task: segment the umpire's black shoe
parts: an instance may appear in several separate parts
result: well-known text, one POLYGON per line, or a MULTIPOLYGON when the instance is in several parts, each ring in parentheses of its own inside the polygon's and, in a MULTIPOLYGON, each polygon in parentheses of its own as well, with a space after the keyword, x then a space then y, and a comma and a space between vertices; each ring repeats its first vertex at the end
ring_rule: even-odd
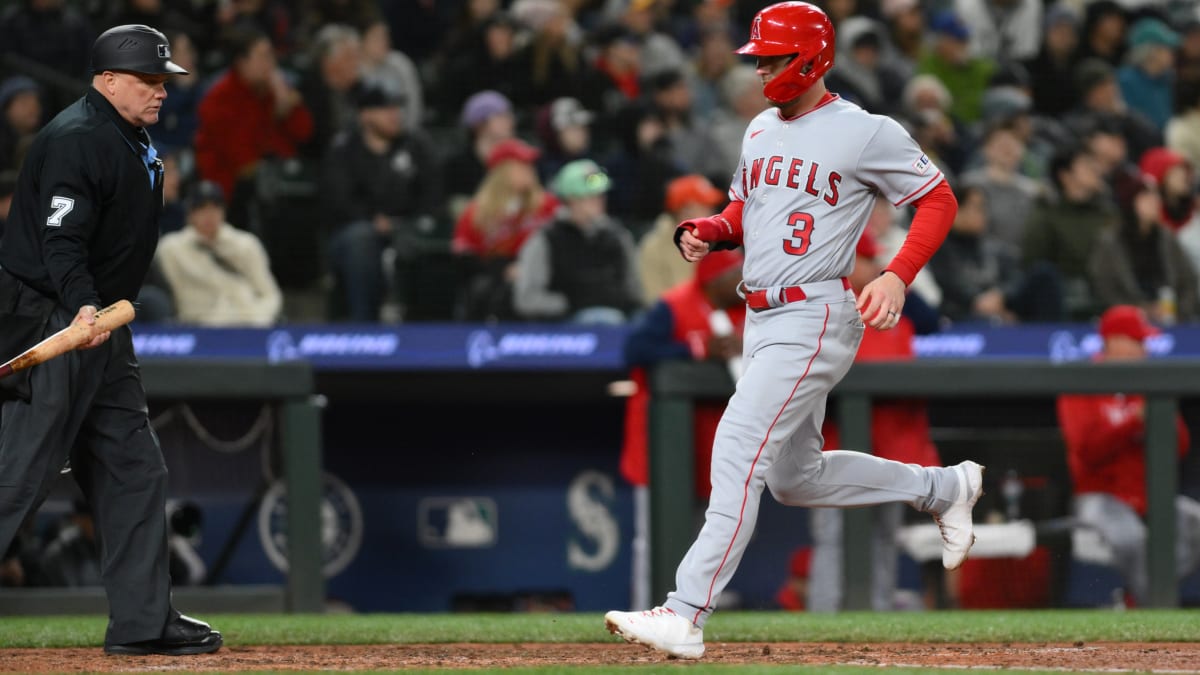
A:
POLYGON ((166 625, 159 639, 123 644, 105 644, 104 649, 105 654, 122 655, 160 655, 177 656, 209 653, 217 651, 223 644, 221 633, 214 630, 206 623, 183 615, 179 616, 166 625))

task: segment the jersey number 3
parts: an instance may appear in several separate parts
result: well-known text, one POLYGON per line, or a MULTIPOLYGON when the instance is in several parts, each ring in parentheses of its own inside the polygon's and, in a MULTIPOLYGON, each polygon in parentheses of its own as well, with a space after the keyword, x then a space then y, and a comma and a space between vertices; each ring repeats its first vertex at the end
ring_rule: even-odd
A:
POLYGON ((60 227, 62 224, 62 219, 73 210, 75 203, 74 199, 55 195, 50 199, 50 207, 55 211, 47 218, 46 225, 49 227, 60 227))
POLYGON ((783 240, 783 248, 786 254, 797 256, 805 255, 809 249, 814 220, 811 214, 800 212, 793 212, 789 217, 787 223, 792 229, 791 236, 783 240))

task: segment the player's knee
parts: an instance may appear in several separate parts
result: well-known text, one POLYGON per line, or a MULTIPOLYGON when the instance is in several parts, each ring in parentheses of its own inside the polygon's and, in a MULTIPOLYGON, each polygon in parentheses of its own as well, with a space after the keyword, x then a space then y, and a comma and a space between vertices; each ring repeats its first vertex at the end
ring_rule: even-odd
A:
POLYGON ((805 506, 804 495, 801 484, 792 483, 788 484, 783 484, 772 480, 769 476, 766 484, 768 489, 775 500, 781 504, 788 506, 805 506))
POLYGON ((1124 530, 1106 533, 1105 539, 1115 556, 1119 558, 1131 558, 1145 554, 1147 537, 1145 532, 1140 530, 1124 530))

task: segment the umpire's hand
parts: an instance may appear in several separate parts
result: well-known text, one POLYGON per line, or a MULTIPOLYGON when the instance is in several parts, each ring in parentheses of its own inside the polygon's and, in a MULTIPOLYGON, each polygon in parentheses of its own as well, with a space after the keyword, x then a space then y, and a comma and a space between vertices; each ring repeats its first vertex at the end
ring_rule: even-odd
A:
MULTIPOLYGON (((82 323, 90 326, 95 324, 95 316, 98 311, 97 307, 90 305, 85 305, 79 309, 72 323, 82 323)), ((106 331, 96 335, 90 342, 79 349, 91 349, 97 347, 105 342, 110 338, 110 331, 106 331)))

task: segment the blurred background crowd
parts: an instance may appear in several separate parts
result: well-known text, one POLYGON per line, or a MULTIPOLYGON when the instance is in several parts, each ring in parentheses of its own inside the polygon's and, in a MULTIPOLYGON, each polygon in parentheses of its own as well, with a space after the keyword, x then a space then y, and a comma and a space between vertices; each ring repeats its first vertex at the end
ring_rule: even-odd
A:
MULTIPOLYGON (((691 272, 669 241, 677 221, 721 209, 748 121, 767 107, 753 63, 734 54, 763 0, 11 0, 0 3, 0 225, 28 142, 40 127, 87 87, 89 49, 96 34, 116 24, 145 22, 169 35, 174 60, 192 73, 172 80, 153 140, 168 166, 166 217, 155 270, 140 299, 143 319, 217 325, 267 325, 288 321, 632 321, 691 272)), ((843 97, 903 123, 949 178, 961 208, 946 244, 911 289, 947 322, 1087 321, 1116 303, 1140 305, 1161 324, 1200 319, 1200 217, 1195 206, 1200 161, 1200 10, 1189 0, 815 0, 835 21, 838 55, 827 86, 843 97)), ((897 251, 912 213, 881 202, 870 224, 882 261, 897 251)))

